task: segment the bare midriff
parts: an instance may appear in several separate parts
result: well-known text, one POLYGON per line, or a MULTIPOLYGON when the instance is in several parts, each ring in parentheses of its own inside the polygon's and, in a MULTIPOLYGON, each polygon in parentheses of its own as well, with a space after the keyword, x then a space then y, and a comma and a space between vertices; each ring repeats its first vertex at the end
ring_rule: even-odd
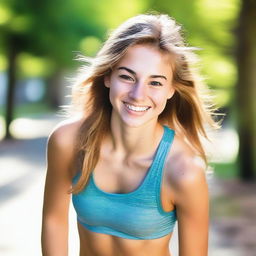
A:
POLYGON ((78 223, 78 228, 80 240, 80 256, 171 256, 169 249, 169 244, 172 234, 171 233, 163 237, 157 239, 147 240, 139 240, 127 239, 110 235, 93 232, 88 230, 78 223))

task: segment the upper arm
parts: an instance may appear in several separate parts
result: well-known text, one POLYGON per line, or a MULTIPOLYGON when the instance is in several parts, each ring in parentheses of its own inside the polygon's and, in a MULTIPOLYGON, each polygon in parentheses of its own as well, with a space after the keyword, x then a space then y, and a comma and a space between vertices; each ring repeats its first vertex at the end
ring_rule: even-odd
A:
POLYGON ((208 249, 208 237, 209 205, 208 188, 206 180, 205 169, 191 160, 180 165, 179 174, 176 178, 175 187, 174 201, 176 208, 178 223, 179 251, 179 256, 190 256, 188 255, 206 256, 208 249))
POLYGON ((72 185, 72 169, 74 161, 74 135, 73 137, 74 129, 71 124, 66 124, 62 125, 59 125, 50 135, 47 142, 47 171, 45 185, 44 196, 43 217, 46 218, 55 220, 58 219, 59 221, 63 220, 67 221, 70 198, 70 194, 69 191, 72 185))

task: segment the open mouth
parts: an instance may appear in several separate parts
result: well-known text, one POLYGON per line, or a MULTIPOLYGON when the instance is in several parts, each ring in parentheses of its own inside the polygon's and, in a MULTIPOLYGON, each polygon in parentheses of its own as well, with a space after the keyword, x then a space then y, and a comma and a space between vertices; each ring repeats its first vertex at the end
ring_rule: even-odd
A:
POLYGON ((130 104, 126 102, 124 102, 124 105, 130 110, 137 112, 144 112, 150 109, 152 107, 146 106, 137 106, 130 104))

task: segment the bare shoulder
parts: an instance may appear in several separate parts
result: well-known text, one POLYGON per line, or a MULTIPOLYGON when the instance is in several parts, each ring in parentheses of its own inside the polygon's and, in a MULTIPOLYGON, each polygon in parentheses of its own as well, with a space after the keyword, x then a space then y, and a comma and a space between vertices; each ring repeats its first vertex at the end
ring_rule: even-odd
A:
POLYGON ((175 207, 177 215, 179 235, 179 249, 180 255, 207 255, 208 234, 209 216, 209 197, 208 188, 206 180, 206 167, 204 163, 198 159, 195 153, 183 139, 182 137, 175 136, 172 147, 168 156, 166 164, 166 169, 169 176, 168 179, 168 184, 171 192, 170 195, 170 200, 175 207))
POLYGON ((196 188, 197 190, 201 188, 204 189, 206 185, 206 167, 202 160, 198 158, 193 150, 181 137, 175 136, 172 146, 167 159, 166 166, 167 177, 170 185, 175 192, 175 194, 184 193, 188 193, 192 191, 196 188))
POLYGON ((71 119, 66 119, 60 122, 54 127, 49 136, 47 144, 48 154, 49 157, 53 156, 55 160, 60 159, 68 165, 73 169, 74 164, 75 142, 78 131, 84 120, 80 118, 69 118, 71 119))
POLYGON ((65 146, 71 146, 83 121, 83 119, 79 118, 68 118, 70 119, 66 119, 58 123, 53 129, 50 134, 48 138, 48 142, 50 142, 66 149, 70 148, 65 146))

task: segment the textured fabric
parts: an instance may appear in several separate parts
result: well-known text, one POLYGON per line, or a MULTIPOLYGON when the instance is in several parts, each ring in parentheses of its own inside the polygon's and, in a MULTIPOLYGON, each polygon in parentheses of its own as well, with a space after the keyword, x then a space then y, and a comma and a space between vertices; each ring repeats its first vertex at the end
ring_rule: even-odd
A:
MULTIPOLYGON (((105 192, 98 188, 94 181, 93 172, 90 177, 88 184, 83 191, 78 194, 73 194, 72 199, 74 207, 77 213, 78 222, 90 231, 107 234, 129 239, 155 239, 166 235, 173 230, 176 220, 176 210, 167 212, 163 210, 160 196, 164 164, 166 157, 172 143, 175 132, 166 126, 164 126, 164 133, 159 144, 152 163, 145 177, 138 188, 131 192, 122 194, 105 192)), ((79 174, 74 177, 73 182, 75 184, 79 178, 79 174)))

